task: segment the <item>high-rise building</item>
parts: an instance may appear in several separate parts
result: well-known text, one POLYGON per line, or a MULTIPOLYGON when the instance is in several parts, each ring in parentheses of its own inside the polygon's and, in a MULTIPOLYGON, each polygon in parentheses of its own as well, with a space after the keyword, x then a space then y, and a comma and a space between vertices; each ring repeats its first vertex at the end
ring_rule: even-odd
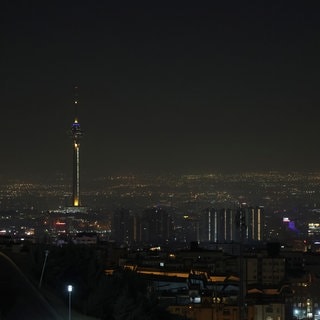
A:
POLYGON ((260 207, 243 207, 245 208, 233 209, 222 209, 218 210, 213 208, 209 208, 201 212, 200 223, 200 242, 225 243, 238 243, 243 241, 245 243, 259 242, 263 241, 264 221, 264 210, 260 207), (242 233, 242 240, 240 234, 240 229, 242 233))
POLYGON ((252 241, 254 242, 258 242, 263 241, 264 221, 264 211, 262 207, 248 207, 245 212, 246 228, 246 230, 245 239, 250 242, 252 241))
POLYGON ((80 139, 83 133, 80 127, 80 124, 78 120, 77 111, 78 102, 77 87, 75 87, 75 94, 74 101, 75 111, 75 115, 74 122, 73 122, 71 130, 73 142, 73 193, 72 204, 75 208, 76 207, 80 206, 80 139))
POLYGON ((170 241, 173 233, 173 222, 171 217, 166 210, 160 207, 149 208, 144 210, 141 217, 141 227, 140 238, 141 242, 151 243, 159 245, 160 244, 166 243, 170 241))
POLYGON ((143 212, 134 212, 128 209, 119 209, 114 212, 112 226, 112 236, 114 240, 120 243, 132 244, 137 243, 145 243, 159 245, 167 243, 171 241, 173 236, 173 221, 171 215, 164 209, 160 207, 153 207, 144 210, 143 212))
POLYGON ((230 209, 222 209, 218 210, 213 208, 208 208, 201 214, 200 225, 200 240, 204 242, 223 243, 229 243, 237 241, 237 232, 239 231, 236 227, 236 217, 237 211, 230 209))
POLYGON ((131 210, 123 208, 116 210, 113 215, 112 228, 112 236, 115 241, 121 244, 126 244, 130 245, 137 242, 138 236, 139 226, 137 222, 138 218, 137 214, 131 210))

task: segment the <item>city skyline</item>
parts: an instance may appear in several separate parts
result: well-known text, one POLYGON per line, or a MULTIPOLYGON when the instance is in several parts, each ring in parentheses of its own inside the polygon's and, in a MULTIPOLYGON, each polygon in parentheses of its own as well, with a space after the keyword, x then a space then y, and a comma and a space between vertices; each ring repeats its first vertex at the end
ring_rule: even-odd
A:
POLYGON ((268 170, 320 170, 320 151, 317 147, 318 137, 319 98, 317 94, 317 71, 319 67, 319 24, 317 20, 318 6, 294 1, 289 3, 274 1, 246 6, 235 1, 229 3, 169 5, 101 3, 97 2, 71 1, 66 4, 23 3, 5 3, 4 8, 4 48, 2 63, 4 85, 1 90, 1 102, 3 113, 0 124, 2 155, 0 162, 1 174, 15 177, 38 174, 52 178, 57 172, 72 173, 71 141, 68 133, 73 116, 73 86, 79 85, 79 116, 86 133, 81 146, 82 173, 88 177, 123 172, 184 172, 268 170))

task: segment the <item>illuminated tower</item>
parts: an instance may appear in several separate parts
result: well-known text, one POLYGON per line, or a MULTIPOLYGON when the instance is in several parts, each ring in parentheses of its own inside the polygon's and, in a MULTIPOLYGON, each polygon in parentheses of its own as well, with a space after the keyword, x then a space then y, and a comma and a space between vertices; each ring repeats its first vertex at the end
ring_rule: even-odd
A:
POLYGON ((78 98, 77 91, 77 87, 75 87, 74 105, 75 107, 75 116, 74 121, 72 125, 71 131, 73 140, 73 200, 73 206, 76 207, 80 206, 80 140, 83 133, 80 127, 80 123, 78 121, 77 112, 78 98))

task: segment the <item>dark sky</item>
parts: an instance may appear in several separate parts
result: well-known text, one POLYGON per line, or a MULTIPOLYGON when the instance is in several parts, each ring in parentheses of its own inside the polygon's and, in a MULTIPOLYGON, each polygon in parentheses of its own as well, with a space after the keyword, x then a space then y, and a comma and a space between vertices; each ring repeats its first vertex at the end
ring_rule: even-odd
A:
POLYGON ((147 172, 186 172, 264 170, 320 170, 320 130, 319 126, 320 8, 316 1, 210 1, 170 1, 127 2, 121 1, 6 1, 1 2, 1 95, 0 140, 1 144, 0 173, 17 177, 24 174, 50 176, 71 171, 72 143, 68 135, 73 119, 73 85, 79 86, 79 120, 85 133, 81 146, 81 165, 83 175, 95 177, 100 174, 147 172))

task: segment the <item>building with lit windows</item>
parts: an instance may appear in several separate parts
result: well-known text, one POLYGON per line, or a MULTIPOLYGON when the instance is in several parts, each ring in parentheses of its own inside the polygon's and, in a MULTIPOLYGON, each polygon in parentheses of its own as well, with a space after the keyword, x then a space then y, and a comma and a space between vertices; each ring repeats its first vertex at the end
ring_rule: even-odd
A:
POLYGON ((308 223, 308 237, 315 239, 320 240, 320 223, 308 223))
POLYGON ((264 210, 260 207, 244 207, 246 208, 234 209, 230 209, 230 208, 218 210, 211 208, 206 209, 205 211, 201 213, 199 228, 200 240, 201 242, 226 243, 238 243, 241 241, 240 236, 240 225, 242 232, 242 239, 244 243, 263 242, 264 220, 264 210))

